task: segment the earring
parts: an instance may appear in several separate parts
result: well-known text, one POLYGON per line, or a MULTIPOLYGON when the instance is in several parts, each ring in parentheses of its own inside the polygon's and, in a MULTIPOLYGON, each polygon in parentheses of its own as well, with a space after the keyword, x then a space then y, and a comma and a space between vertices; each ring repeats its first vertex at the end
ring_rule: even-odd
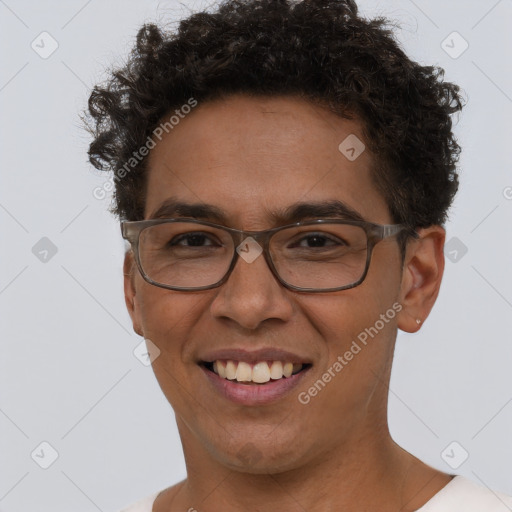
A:
POLYGON ((416 322, 418 325, 421 324, 422 320, 421 322, 421 319, 416 319, 416 322))

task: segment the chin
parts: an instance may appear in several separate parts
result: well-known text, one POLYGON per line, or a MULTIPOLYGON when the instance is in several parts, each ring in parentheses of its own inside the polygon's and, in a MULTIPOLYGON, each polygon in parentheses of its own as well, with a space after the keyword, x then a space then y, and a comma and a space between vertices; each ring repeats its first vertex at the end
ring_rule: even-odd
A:
POLYGON ((238 449, 234 450, 232 445, 227 451, 216 450, 216 457, 219 463, 233 471, 257 475, 262 474, 277 474, 289 471, 304 465, 300 462, 301 456, 296 449, 292 449, 290 441, 280 450, 278 446, 273 442, 269 443, 267 442, 243 441, 238 449))

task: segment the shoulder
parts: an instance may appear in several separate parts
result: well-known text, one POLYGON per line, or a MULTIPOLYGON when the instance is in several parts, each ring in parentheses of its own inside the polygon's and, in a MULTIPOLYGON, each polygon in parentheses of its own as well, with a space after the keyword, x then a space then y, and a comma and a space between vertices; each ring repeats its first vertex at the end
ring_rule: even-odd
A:
POLYGON ((158 491, 138 501, 127 507, 122 509, 120 512, 152 512, 154 502, 161 491, 158 491))
POLYGON ((159 510, 169 510, 169 505, 185 481, 181 481, 165 489, 153 493, 125 508, 124 508, 118 512, 151 512, 159 510))
POLYGON ((416 512, 510 512, 512 509, 512 497, 499 492, 496 492, 463 476, 456 476, 427 503, 416 512))

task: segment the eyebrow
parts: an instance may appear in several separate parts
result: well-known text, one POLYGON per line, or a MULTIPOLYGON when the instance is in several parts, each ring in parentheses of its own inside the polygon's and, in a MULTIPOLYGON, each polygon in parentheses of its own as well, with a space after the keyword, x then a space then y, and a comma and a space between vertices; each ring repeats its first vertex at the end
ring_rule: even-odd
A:
MULTIPOLYGON (((281 225, 289 224, 308 219, 325 218, 340 218, 346 220, 364 221, 365 220, 361 214, 341 201, 337 200, 325 200, 325 201, 293 203, 287 207, 273 211, 266 210, 267 215, 276 226, 281 225)), ((178 200, 174 198, 169 198, 162 203, 149 218, 154 219, 184 217, 189 217, 214 222, 225 225, 229 224, 228 219, 229 215, 222 209, 214 205, 200 202, 196 203, 190 203, 178 200)))

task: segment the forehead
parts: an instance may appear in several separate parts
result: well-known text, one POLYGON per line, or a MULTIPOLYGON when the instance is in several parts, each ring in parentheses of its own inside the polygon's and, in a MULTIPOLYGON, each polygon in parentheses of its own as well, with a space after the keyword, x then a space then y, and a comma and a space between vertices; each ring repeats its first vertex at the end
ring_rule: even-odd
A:
POLYGON ((369 151, 364 150, 354 160, 353 155, 361 152, 363 141, 362 128, 356 120, 344 119, 323 108, 296 97, 252 97, 237 95, 224 99, 200 104, 157 142, 149 157, 145 218, 152 217, 162 204, 170 199, 197 204, 204 203, 217 206, 232 225, 252 229, 268 227, 273 212, 282 211, 294 203, 319 203, 338 200, 368 220, 376 222, 390 222, 390 217, 384 199, 373 184, 370 172, 372 161, 369 151))

